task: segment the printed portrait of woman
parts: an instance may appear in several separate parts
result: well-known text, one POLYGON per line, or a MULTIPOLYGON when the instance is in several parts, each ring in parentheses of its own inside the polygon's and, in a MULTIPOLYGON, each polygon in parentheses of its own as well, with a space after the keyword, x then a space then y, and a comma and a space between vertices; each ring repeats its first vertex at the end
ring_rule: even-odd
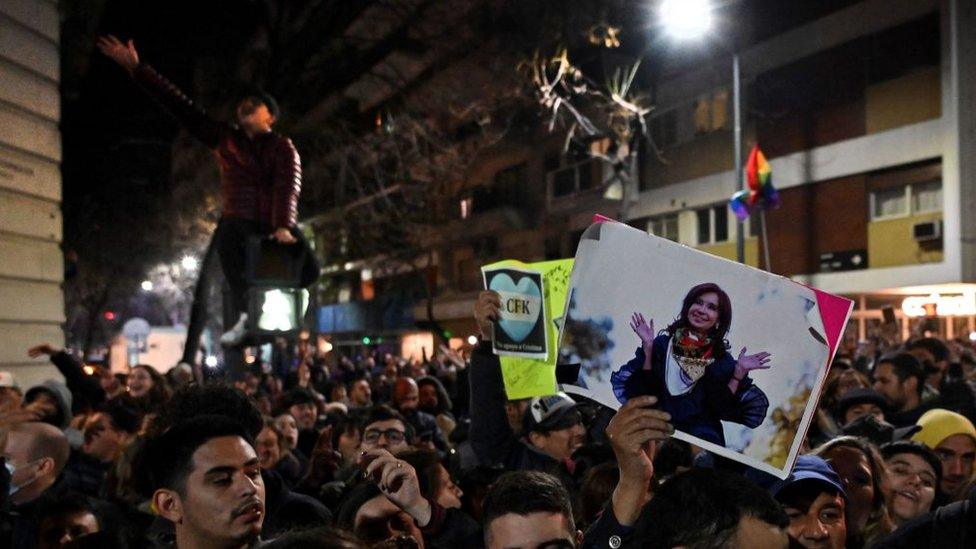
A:
POLYGON ((732 323, 732 309, 730 297, 715 283, 705 283, 693 287, 684 298, 680 313, 667 327, 655 336, 653 319, 646 319, 639 311, 632 314, 630 326, 641 340, 633 359, 611 374, 611 383, 615 396, 623 404, 635 396, 652 395, 658 398, 657 407, 670 413, 675 429, 703 440, 726 447, 721 420, 738 423, 754 429, 764 421, 769 403, 768 398, 749 376, 751 371, 770 368, 771 354, 764 352, 749 354, 744 346, 736 357, 729 353, 729 344, 726 338, 732 323))

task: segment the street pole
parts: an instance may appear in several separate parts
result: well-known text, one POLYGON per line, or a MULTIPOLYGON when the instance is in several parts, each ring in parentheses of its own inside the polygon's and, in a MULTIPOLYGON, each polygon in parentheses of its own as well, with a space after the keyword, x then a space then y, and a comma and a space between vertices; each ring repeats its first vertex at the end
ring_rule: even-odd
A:
MULTIPOLYGON (((743 190, 745 185, 742 161, 741 108, 739 54, 734 52, 733 57, 733 98, 734 120, 734 166, 737 190, 743 190)), ((742 221, 736 221, 736 250, 738 263, 744 263, 744 226, 742 221)))

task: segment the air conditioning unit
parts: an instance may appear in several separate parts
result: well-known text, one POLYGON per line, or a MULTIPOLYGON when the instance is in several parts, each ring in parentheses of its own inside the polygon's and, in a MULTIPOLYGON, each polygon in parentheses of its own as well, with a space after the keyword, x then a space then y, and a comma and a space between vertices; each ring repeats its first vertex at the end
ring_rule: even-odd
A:
POLYGON ((914 240, 918 242, 926 242, 940 240, 942 237, 942 220, 935 220, 933 221, 922 222, 913 224, 912 229, 912 235, 914 240))

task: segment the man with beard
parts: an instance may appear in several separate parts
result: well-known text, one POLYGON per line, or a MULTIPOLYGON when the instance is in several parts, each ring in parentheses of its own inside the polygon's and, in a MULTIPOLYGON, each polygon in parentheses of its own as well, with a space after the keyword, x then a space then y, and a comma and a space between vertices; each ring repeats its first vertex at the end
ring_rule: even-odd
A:
POLYGON ((940 488, 943 496, 951 502, 966 498, 967 494, 960 492, 974 476, 974 462, 976 462, 976 429, 968 419, 960 414, 942 409, 934 409, 926 413, 919 419, 918 424, 922 428, 911 439, 920 442, 933 451, 942 463, 940 488))
POLYGON ((925 384, 926 375, 923 367, 916 357, 907 353, 898 353, 893 355, 882 357, 875 370, 873 388, 884 397, 889 409, 886 414, 887 421, 896 427, 905 427, 915 424, 918 419, 928 408, 922 403, 922 395, 925 384))
POLYGON ((265 486, 261 476, 260 464, 249 435, 241 424, 222 416, 210 415, 195 418, 176 425, 164 434, 150 442, 146 452, 154 492, 150 502, 159 515, 175 525, 176 548, 244 548, 252 546, 259 538, 265 513, 265 486))

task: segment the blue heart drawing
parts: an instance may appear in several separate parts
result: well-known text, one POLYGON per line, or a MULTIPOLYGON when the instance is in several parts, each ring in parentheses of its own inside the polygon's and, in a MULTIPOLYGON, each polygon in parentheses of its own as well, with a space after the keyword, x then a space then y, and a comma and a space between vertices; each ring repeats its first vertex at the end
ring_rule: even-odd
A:
POLYGON ((520 279, 517 285, 508 274, 503 273, 495 276, 490 282, 489 289, 497 292, 501 295, 502 301, 501 317, 498 322, 499 327, 515 342, 521 342, 531 333, 537 322, 541 312, 542 294, 538 285, 534 280, 527 276, 520 279), (519 315, 515 318, 506 311, 506 300, 529 297, 531 301, 538 305, 530 307, 529 314, 519 315))

